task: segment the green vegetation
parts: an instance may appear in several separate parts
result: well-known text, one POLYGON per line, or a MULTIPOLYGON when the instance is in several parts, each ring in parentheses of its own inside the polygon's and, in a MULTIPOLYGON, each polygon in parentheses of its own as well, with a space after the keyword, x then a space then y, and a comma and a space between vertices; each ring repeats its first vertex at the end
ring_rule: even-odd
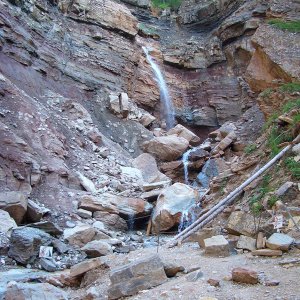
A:
POLYGON ((271 209, 279 199, 278 196, 274 195, 270 195, 272 196, 268 199, 268 205, 271 209))
POLYGON ((293 177, 297 180, 299 180, 300 178, 300 161, 296 162, 293 157, 289 157, 285 159, 284 163, 287 168, 291 173, 293 177))
POLYGON ((300 92, 300 83, 296 82, 291 82, 293 83, 287 83, 282 85, 279 89, 280 91, 285 92, 293 93, 296 92, 300 92))
POLYGON ((270 96, 273 91, 273 89, 272 88, 268 88, 266 89, 262 92, 261 92, 260 96, 263 98, 265 98, 269 96, 270 96))
POLYGON ((271 151, 271 156, 273 157, 277 155, 281 150, 279 146, 281 144, 285 142, 291 142, 293 139, 293 137, 290 131, 281 131, 283 130, 279 127, 277 126, 275 127, 276 126, 272 127, 268 138, 267 144, 271 151))
POLYGON ((282 112, 285 113, 287 113, 293 109, 300 109, 300 98, 293 101, 290 101, 285 104, 284 105, 282 108, 282 112))
POLYGON ((286 21, 278 19, 273 19, 268 21, 268 24, 272 25, 282 30, 286 30, 290 32, 296 32, 294 33, 300 32, 300 20, 292 21, 286 21))
POLYGON ((259 215, 262 211, 263 210, 263 206, 261 202, 265 195, 271 191, 269 184, 271 180, 271 175, 265 175, 262 180, 262 182, 259 188, 257 188, 253 196, 249 199, 249 203, 251 211, 255 217, 256 216, 259 215))
POLYGON ((156 29, 157 28, 151 27, 153 26, 146 25, 142 23, 139 23, 138 25, 138 29, 143 33, 148 36, 155 36, 159 37, 159 35, 156 29))
POLYGON ((245 154, 250 154, 256 150, 257 148, 256 144, 250 144, 246 146, 244 150, 245 154))
POLYGON ((180 7, 182 0, 151 0, 153 7, 155 7, 161 9, 165 9, 170 8, 174 10, 176 10, 180 7))

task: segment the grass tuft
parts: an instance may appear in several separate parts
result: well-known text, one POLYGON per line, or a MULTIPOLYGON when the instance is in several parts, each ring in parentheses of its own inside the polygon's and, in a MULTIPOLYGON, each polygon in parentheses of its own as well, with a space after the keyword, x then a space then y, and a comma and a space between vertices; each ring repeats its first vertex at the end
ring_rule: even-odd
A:
POLYGON ((282 30, 287 30, 287 31, 296 33, 300 32, 300 20, 290 21, 286 21, 279 19, 271 19, 273 20, 269 20, 268 23, 269 24, 278 28, 282 30))

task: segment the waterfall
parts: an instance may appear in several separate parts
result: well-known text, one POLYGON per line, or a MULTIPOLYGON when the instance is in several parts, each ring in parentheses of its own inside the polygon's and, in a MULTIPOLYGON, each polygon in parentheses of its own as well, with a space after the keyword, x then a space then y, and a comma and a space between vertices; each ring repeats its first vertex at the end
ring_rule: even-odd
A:
POLYGON ((133 231, 134 227, 134 214, 132 213, 133 214, 129 214, 128 217, 127 223, 128 227, 128 231, 133 231))
POLYGON ((169 95, 168 89, 165 81, 163 75, 158 66, 153 60, 149 53, 148 49, 146 47, 142 47, 144 52, 146 55, 147 60, 151 66, 155 76, 155 79, 158 84, 160 92, 160 99, 163 107, 162 108, 162 115, 165 120, 167 129, 169 129, 175 126, 175 116, 173 104, 171 99, 169 95))
POLYGON ((195 147, 193 148, 192 148, 185 152, 182 157, 183 166, 184 172, 184 176, 185 184, 189 185, 189 177, 188 170, 189 158, 190 154, 198 149, 199 148, 195 147))

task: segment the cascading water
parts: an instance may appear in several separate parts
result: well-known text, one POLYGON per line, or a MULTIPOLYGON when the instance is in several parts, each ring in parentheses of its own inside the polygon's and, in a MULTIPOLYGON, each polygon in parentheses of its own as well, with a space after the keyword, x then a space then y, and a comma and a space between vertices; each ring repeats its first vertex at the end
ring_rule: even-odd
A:
POLYGON ((134 227, 134 214, 130 214, 129 216, 128 214, 127 226, 128 224, 128 231, 133 231, 134 227))
POLYGON ((173 104, 171 99, 169 95, 168 89, 165 81, 163 75, 158 66, 153 60, 149 53, 149 50, 145 47, 143 47, 143 50, 146 55, 147 60, 151 66, 153 71, 155 75, 155 78, 159 86, 160 94, 160 99, 163 106, 162 109, 162 115, 166 122, 166 126, 168 130, 169 129, 175 126, 175 116, 173 104))
POLYGON ((183 154, 182 159, 184 171, 184 176, 185 184, 189 185, 189 177, 188 170, 189 158, 190 154, 198 149, 197 147, 193 148, 192 148, 187 151, 183 154))

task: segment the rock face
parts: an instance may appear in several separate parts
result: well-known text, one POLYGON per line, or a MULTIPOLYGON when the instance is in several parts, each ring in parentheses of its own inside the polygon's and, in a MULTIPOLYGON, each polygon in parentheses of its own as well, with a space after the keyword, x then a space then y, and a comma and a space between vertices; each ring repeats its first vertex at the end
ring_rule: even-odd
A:
POLYGON ((228 241, 225 239, 223 235, 217 235, 219 236, 214 236, 210 238, 204 239, 204 243, 205 253, 206 255, 215 256, 229 256, 230 254, 230 250, 228 241))
POLYGON ((74 2, 63 0, 59 2, 59 6, 63 12, 69 13, 70 16, 73 16, 84 21, 88 21, 93 23, 98 24, 106 28, 110 28, 114 29, 119 30, 131 36, 135 36, 137 33, 137 20, 124 5, 118 4, 112 1, 95 0, 88 2, 80 0, 77 0, 74 2))
POLYGON ((153 139, 144 143, 143 144, 142 146, 145 152, 149 153, 156 157, 158 159, 164 161, 172 161, 177 159, 178 158, 187 150, 189 143, 186 139, 181 137, 177 137, 176 135, 169 135, 171 136, 166 136, 156 137, 153 139))
POLYGON ((18 263, 25 264, 32 262, 39 254, 40 246, 46 246, 50 244, 52 237, 48 234, 36 228, 25 227, 23 228, 18 228, 14 230, 11 235, 10 248, 8 254, 11 258, 15 259, 18 263))
POLYGON ((8 212, 12 218, 16 221, 17 225, 21 223, 25 214, 27 210, 27 205, 28 201, 26 196, 23 193, 19 192, 3 192, 1 193, 0 194, 0 208, 8 212))
POLYGON ((153 256, 138 260, 127 265, 117 268, 111 270, 110 275, 111 284, 108 290, 108 295, 109 299, 117 299, 124 296, 128 296, 133 295, 137 293, 142 290, 151 288, 161 284, 167 281, 167 277, 165 273, 163 264, 158 255, 153 256))
POLYGON ((199 193, 195 190, 184 184, 180 183, 176 183, 171 186, 164 189, 162 193, 159 195, 156 206, 153 213, 152 218, 153 231, 155 232, 159 230, 164 231, 169 229, 176 225, 178 225, 180 221, 181 215, 183 211, 188 211, 188 209, 195 205, 199 197, 199 193))
POLYGON ((254 53, 247 68, 247 77, 250 87, 255 91, 260 92, 272 86, 277 86, 276 81, 279 79, 287 82, 300 79, 300 74, 299 69, 295 67, 300 64, 299 56, 300 50, 295 45, 300 44, 300 39, 299 35, 286 31, 284 33, 279 29, 270 25, 261 25, 252 38, 255 49, 254 53), (295 54, 290 55, 291 52, 295 54))
POLYGON ((33 300, 37 299, 44 300, 69 300, 68 294, 64 291, 54 286, 47 283, 18 283, 14 282, 14 283, 8 286, 4 294, 4 299, 9 300, 16 300, 14 299, 22 300, 33 299, 33 300))

